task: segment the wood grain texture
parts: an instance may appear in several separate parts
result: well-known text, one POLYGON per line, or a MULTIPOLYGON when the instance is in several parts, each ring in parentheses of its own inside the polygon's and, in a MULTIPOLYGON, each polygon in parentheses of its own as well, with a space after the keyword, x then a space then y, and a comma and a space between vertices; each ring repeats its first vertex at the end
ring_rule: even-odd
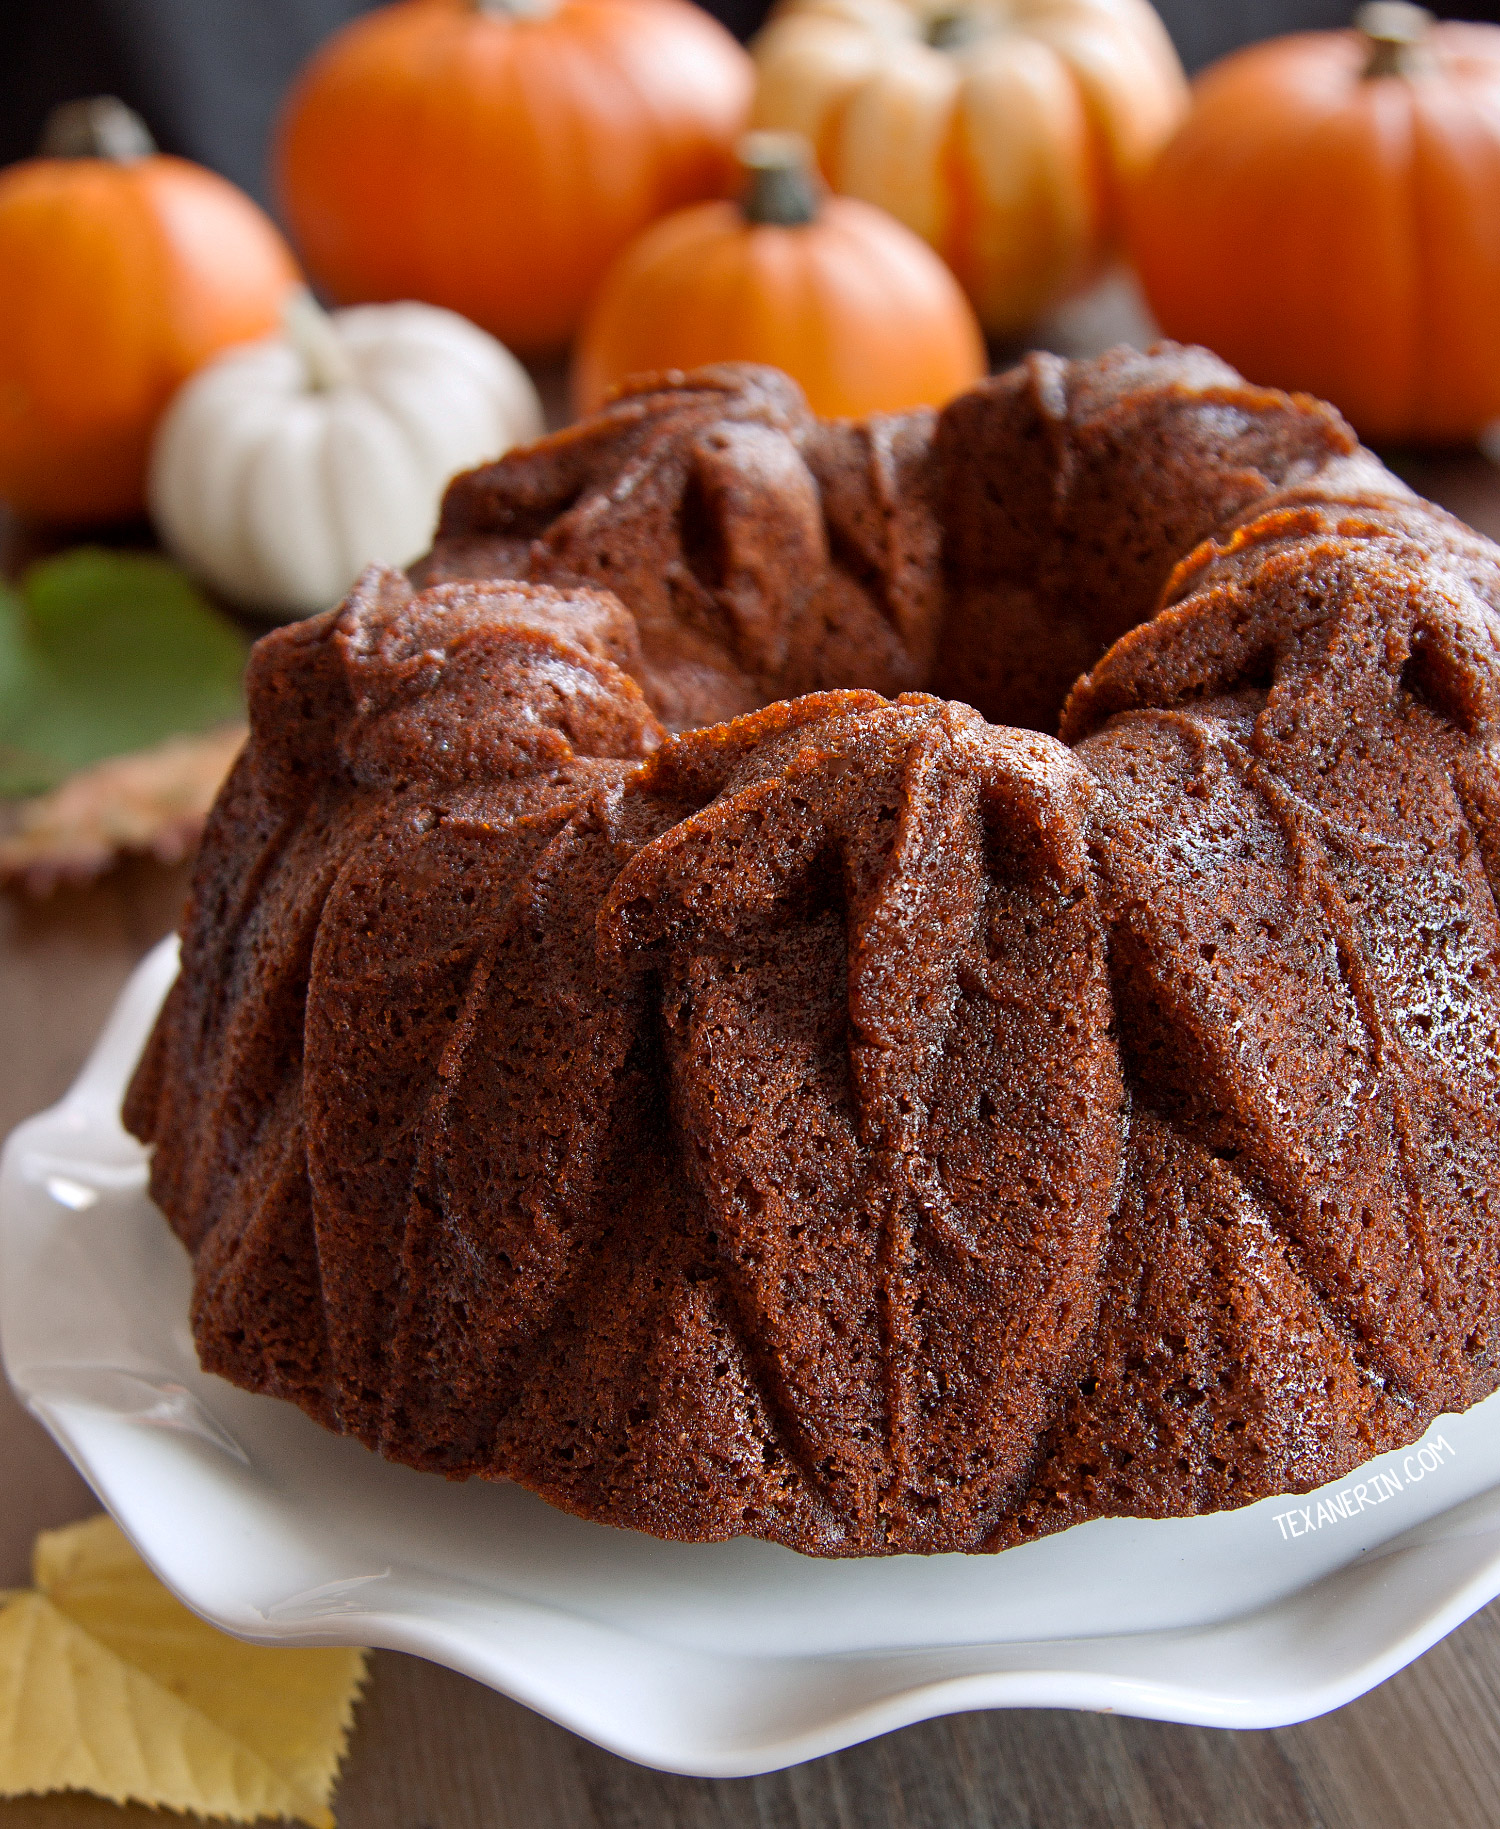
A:
MULTIPOLYGON (((337 1805, 341 1829, 832 1829, 1406 1829, 1407 1824, 1489 1829, 1500 1823, 1500 1602, 1374 1693, 1320 1721, 1265 1733, 1230 1733, 1055 1711, 972 1714, 924 1724, 787 1772, 739 1782, 673 1778, 627 1764, 466 1679, 416 1660, 382 1652, 362 1706, 337 1805)), ((135 862, 87 891, 63 891, 42 905, 0 898, 0 1125, 4 1130, 62 1093, 134 962, 176 919, 186 875, 135 862)), ((38 1426, 0 1392, 0 1586, 23 1582, 32 1533, 96 1509, 88 1490, 38 1426)), ((72 1795, 0 1801, 0 1829, 169 1829, 188 1820, 72 1795)), ((1411 481, 1492 533, 1500 533, 1500 478, 1477 458, 1409 459, 1400 466, 1411 481)))
MULTIPOLYGON (((64 890, 41 902, 0 893, 0 1135, 61 1096, 78 1071, 108 1011, 139 957, 175 925, 186 892, 187 866, 172 870, 134 859, 86 891, 64 890)), ((29 1546, 37 1531, 98 1510, 87 1486, 0 1380, 0 1589, 29 1580, 29 1546)))

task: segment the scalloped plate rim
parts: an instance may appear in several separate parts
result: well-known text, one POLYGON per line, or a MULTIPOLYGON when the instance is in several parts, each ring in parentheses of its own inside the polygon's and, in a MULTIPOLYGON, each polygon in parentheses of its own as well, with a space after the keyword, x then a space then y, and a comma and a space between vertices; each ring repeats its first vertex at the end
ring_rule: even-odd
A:
MULTIPOLYGON (((465 1673, 620 1755, 660 1769, 698 1776, 739 1777, 780 1769, 918 1721, 976 1708, 1067 1707, 1238 1729, 1289 1725, 1345 1704, 1404 1667, 1500 1593, 1500 1393, 1467 1414, 1490 1413, 1483 1436, 1463 1418, 1438 1421, 1479 1443, 1488 1484, 1374 1544, 1347 1537, 1348 1555, 1269 1602, 1193 1625, 1009 1640, 934 1639, 932 1644, 748 1653, 677 1643, 588 1607, 538 1600, 472 1581, 463 1566, 442 1577, 386 1570, 325 1584, 336 1591, 391 1579, 389 1606, 331 1603, 335 1611, 255 1609, 234 1594, 228 1558, 189 1554, 173 1505, 221 1521, 251 1503, 272 1539, 282 1515, 299 1520, 308 1545, 341 1544, 352 1513, 278 1492, 264 1470, 207 1440, 203 1426, 147 1414, 120 1395, 73 1400, 47 1378, 101 1370, 85 1362, 15 1363, 12 1346, 58 1292, 55 1280, 32 1288, 28 1243, 44 1239, 57 1194, 37 1192, 38 1162, 66 1188, 87 1185, 105 1213, 111 1202, 145 1204, 129 1185, 140 1153, 117 1129, 118 1099, 156 1008, 175 972, 175 940, 150 953, 128 982, 86 1065, 64 1099, 11 1133, 0 1166, 0 1339, 14 1386, 172 1591, 204 1618, 239 1636, 270 1643, 361 1643, 408 1652, 465 1673), (151 1484, 157 1461, 167 1485, 151 1484)), ((315 1427, 290 1406, 235 1391, 233 1405, 252 1405, 267 1441, 315 1427)), ((910 1557, 863 1565, 899 1611, 910 1557)), ((556 1518, 564 1570, 577 1524, 543 1508, 542 1531, 556 1518)), ((650 1551, 657 1560, 695 1547, 668 1545, 650 1551)), ((1219 1518, 1241 1520, 1273 1501, 1219 1518)))

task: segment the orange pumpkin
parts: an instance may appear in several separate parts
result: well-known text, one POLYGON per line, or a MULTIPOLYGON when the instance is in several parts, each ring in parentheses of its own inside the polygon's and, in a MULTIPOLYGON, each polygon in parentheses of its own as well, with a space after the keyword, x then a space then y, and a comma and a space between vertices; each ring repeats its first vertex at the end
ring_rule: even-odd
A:
POLYGON ((1132 209, 1131 247, 1152 309, 1168 335, 1208 344, 1255 381, 1318 394, 1335 402, 1368 439, 1466 439, 1500 411, 1500 27, 1437 23, 1414 5, 1362 7, 1352 32, 1303 34, 1254 46, 1221 62, 1198 79, 1191 116, 1141 186, 1132 209))
POLYGON ((149 441, 159 416, 180 383, 221 348, 265 334, 277 325, 282 302, 300 275, 279 232, 253 202, 224 179, 184 160, 155 153, 145 129, 121 104, 102 98, 58 111, 44 136, 43 155, 0 172, 0 498, 25 515, 67 522, 108 520, 141 512, 149 441))
POLYGON ((289 99, 279 136, 279 187, 287 221, 313 276, 340 302, 414 298, 455 309, 516 348, 537 354, 564 344, 614 255, 649 221, 685 203, 725 193, 732 178, 731 150, 747 116, 752 78, 747 55, 719 24, 687 0, 406 0, 352 22, 317 53, 289 99))
POLYGON ((799 136, 755 133, 741 148, 747 179, 743 203, 710 203, 680 212, 651 228, 625 253, 605 281, 587 321, 574 361, 574 397, 580 412, 592 411, 628 374, 739 359, 779 366, 800 383, 815 411, 828 416, 853 416, 943 402, 985 373, 985 346, 975 316, 951 273, 925 243, 883 211, 853 199, 822 197, 810 170, 811 150, 799 136))
POLYGON ((1148 0, 783 0, 752 47, 758 70, 754 125, 803 133, 812 141, 832 189, 882 206, 930 242, 957 272, 990 332, 1007 337, 1025 328, 1041 311, 1091 279, 1119 244, 1122 187, 1150 162, 1184 113, 1187 85, 1171 42, 1148 0))

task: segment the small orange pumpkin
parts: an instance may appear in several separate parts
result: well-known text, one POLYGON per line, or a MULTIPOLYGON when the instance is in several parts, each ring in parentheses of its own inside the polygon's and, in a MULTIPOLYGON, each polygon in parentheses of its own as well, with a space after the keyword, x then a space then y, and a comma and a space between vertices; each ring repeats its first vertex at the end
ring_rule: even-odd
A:
POLYGON ((319 50, 289 98, 279 133, 278 182, 286 218, 312 275, 341 303, 414 298, 458 310, 516 349, 537 354, 564 345, 609 262, 648 221, 691 201, 725 194, 733 176, 731 149, 747 117, 752 79, 748 56, 723 27, 688 0, 406 0, 353 21, 319 50))
POLYGON ((252 201, 224 179, 187 161, 156 153, 143 125, 120 102, 100 98, 57 111, 43 139, 43 155, 0 172, 0 497, 24 515, 65 522, 102 521, 141 512, 151 431, 177 386, 220 349, 272 331, 287 293, 300 281, 296 265, 277 229, 252 201))
POLYGON ((1148 0, 782 0, 751 47, 759 71, 753 125, 804 133, 812 142, 832 189, 884 207, 935 246, 964 283, 988 331, 1003 337, 1022 331, 1044 309, 1090 280, 1119 248, 1121 189, 1149 163, 1180 119, 1186 104, 1186 81, 1170 40, 1148 0))
POLYGON ((719 361, 740 360, 778 365, 799 382, 815 412, 828 416, 857 416, 943 402, 985 373, 985 348, 976 317, 950 272, 924 242, 884 212, 852 199, 822 196, 810 169, 811 150, 798 135, 762 133, 747 136, 740 151, 747 178, 742 203, 709 203, 677 213, 647 230, 610 271, 591 310, 575 355, 573 390, 579 412, 590 412, 628 375, 649 370, 688 369, 719 361))
POLYGON ((1197 81, 1191 115, 1139 188, 1131 213, 1131 247, 1152 310, 1168 335, 1209 345, 1254 380, 1332 399, 1367 439, 1463 440, 1500 412, 1500 26, 1435 23, 1419 6, 1377 3, 1359 9, 1355 31, 1296 35, 1251 47, 1220 62, 1197 81))

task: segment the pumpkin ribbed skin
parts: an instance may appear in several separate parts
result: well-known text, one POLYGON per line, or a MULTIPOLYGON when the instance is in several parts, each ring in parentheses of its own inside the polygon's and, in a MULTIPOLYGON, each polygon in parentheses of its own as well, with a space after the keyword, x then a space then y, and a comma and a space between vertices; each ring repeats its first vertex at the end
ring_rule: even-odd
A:
POLYGON ((0 173, 0 497, 22 514, 63 522, 104 520, 137 514, 143 506, 148 446, 155 423, 178 385, 219 350, 273 329, 283 300, 299 275, 282 237, 255 204, 221 177, 172 156, 154 155, 122 163, 104 158, 35 159, 0 173))
POLYGON ((1315 393, 1335 402, 1367 439, 1465 439, 1500 413, 1500 342, 1493 309, 1500 296, 1500 27, 1444 23, 1432 27, 1424 47, 1428 69, 1366 78, 1370 44, 1359 32, 1301 34, 1236 53, 1198 79, 1193 113, 1142 184, 1132 210, 1132 250, 1154 313, 1169 335, 1208 344, 1257 382, 1315 393))
POLYGON ((328 319, 310 302, 289 315, 288 333, 230 353, 201 372, 179 392, 164 418, 153 447, 149 492, 152 519, 167 550, 228 598, 262 612, 305 615, 336 602, 368 563, 408 564, 430 544, 443 487, 452 474, 542 432, 542 408, 527 374, 508 352, 470 322, 437 308, 415 303, 350 308, 328 319), (320 353, 307 312, 333 347, 320 353))
POLYGON ((629 375, 664 369, 691 369, 721 361, 750 361, 782 368, 800 384, 815 412, 833 418, 943 404, 984 375, 986 362, 982 335, 962 292, 944 266, 921 241, 883 212, 852 199, 827 198, 816 220, 796 227, 749 223, 734 203, 709 203, 677 214, 647 231, 610 272, 584 328, 574 367, 574 396, 580 412, 591 412, 629 375))
POLYGON ((1159 19, 1145 0, 991 0, 954 6, 951 0, 786 0, 753 46, 758 75, 755 124, 806 134, 833 189, 884 207, 933 245, 960 276, 989 332, 1010 335, 1093 276, 1119 239, 1122 188, 1149 162, 1181 117, 1186 91, 1180 64, 1159 19))
POLYGON ((312 274, 340 303, 416 298, 459 311, 513 347, 536 353, 563 345, 610 261, 641 228, 670 209, 724 192, 732 178, 731 146, 744 124, 752 81, 747 57, 725 30, 686 0, 564 0, 544 16, 510 17, 456 0, 403 0, 346 26, 315 56, 290 97, 279 132, 278 182, 285 213, 312 274))

